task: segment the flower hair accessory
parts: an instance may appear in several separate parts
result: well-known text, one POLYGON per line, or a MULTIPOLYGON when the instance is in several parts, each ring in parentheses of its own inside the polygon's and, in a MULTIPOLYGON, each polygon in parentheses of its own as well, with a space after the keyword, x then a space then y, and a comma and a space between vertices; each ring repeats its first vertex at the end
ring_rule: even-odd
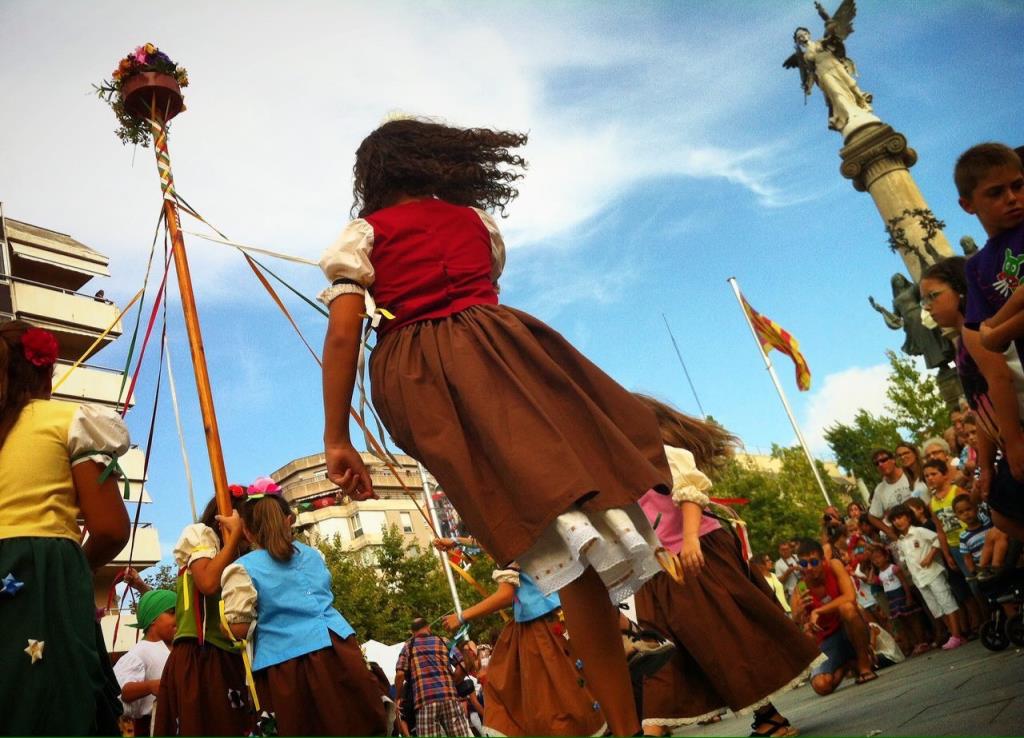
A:
POLYGON ((272 479, 268 477, 259 477, 248 487, 247 494, 247 499, 251 500, 258 499, 268 496, 280 496, 282 491, 279 485, 272 479))
POLYGON ((246 487, 236 484, 231 484, 228 488, 231 497, 238 499, 246 497, 247 493, 246 487))
POLYGON ((21 342, 25 358, 36 367, 44 367, 51 366, 56 362, 58 354, 58 344, 52 333, 43 329, 33 327, 29 329, 22 335, 21 342))

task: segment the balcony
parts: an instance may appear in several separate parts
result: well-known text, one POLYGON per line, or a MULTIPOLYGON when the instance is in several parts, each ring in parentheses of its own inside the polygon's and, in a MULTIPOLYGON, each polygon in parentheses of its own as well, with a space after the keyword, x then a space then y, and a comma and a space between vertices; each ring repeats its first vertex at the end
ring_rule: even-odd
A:
MULTIPOLYGON (((53 399, 75 402, 86 402, 104 405, 119 410, 118 400, 122 382, 121 371, 83 364, 77 367, 54 394, 53 399)), ((61 381, 73 364, 67 361, 60 361, 55 365, 54 385, 61 381)), ((134 397, 130 404, 134 405, 134 397)))
MULTIPOLYGON (((134 532, 135 545, 132 557, 132 566, 140 571, 159 562, 161 558, 160 546, 157 529, 148 524, 142 523, 134 532)), ((131 538, 125 548, 103 569, 123 569, 128 563, 129 551, 131 547, 131 538)))
MULTIPOLYGON (((77 360, 100 334, 112 323, 119 313, 117 306, 110 302, 95 299, 94 297, 14 278, 12 284, 14 291, 14 308, 18 317, 53 332, 60 345, 60 359, 77 360)), ((122 334, 122 321, 118 321, 104 339, 92 353, 99 350, 122 334)))

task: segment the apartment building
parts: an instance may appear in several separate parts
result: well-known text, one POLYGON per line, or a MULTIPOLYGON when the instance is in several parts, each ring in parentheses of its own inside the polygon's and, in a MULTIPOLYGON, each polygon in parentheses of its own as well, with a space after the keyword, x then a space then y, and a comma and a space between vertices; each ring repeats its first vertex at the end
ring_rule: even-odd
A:
MULTIPOLYGON (((415 542, 425 549, 431 545, 432 534, 416 505, 425 511, 424 480, 414 459, 406 455, 396 454, 398 477, 389 470, 385 464, 371 454, 361 452, 379 499, 356 502, 340 494, 336 486, 327 479, 324 453, 316 454, 295 459, 269 475, 281 485, 284 495, 296 512, 296 529, 305 533, 313 543, 337 538, 347 551, 368 551, 381 543, 384 530, 396 525, 410 542, 415 542), (412 499, 402 487, 399 478, 413 494, 412 499)), ((426 482, 441 525, 440 531, 446 535, 457 523, 455 513, 430 474, 425 472, 426 482)))
MULTIPOLYGON (((57 400, 79 403, 88 402, 118 408, 122 382, 122 370, 102 367, 95 356, 123 334, 121 321, 114 322, 120 311, 91 280, 110 276, 107 257, 66 234, 6 217, 0 204, 0 322, 19 319, 51 331, 60 343, 60 353, 54 376, 55 384, 69 371, 73 363, 85 354, 85 360, 52 396, 57 400), (113 322, 113 328, 94 347, 89 349, 113 322)), ((153 565, 161 559, 157 529, 147 522, 141 522, 129 544, 114 560, 95 575, 95 594, 97 607, 105 607, 115 574, 127 565, 129 549, 134 545, 131 563, 140 570, 153 565)), ((144 506, 152 501, 145 487, 143 451, 134 447, 119 461, 130 483, 129 511, 133 514, 140 497, 144 506)), ((124 650, 134 642, 135 629, 121 627, 116 650, 124 650)), ((114 650, 112 640, 116 612, 104 617, 103 623, 108 649, 114 650)))

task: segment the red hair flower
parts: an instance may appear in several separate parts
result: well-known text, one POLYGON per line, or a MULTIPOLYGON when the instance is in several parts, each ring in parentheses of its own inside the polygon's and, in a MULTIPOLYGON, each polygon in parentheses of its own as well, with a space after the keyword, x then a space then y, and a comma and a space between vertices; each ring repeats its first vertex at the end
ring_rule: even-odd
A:
POLYGON ((230 493, 233 498, 244 498, 246 495, 246 489, 244 486, 236 484, 230 484, 228 489, 230 493))
POLYGON ((56 362, 58 354, 58 344, 52 333, 43 329, 32 327, 22 335, 21 341, 25 358, 32 364, 37 367, 51 366, 56 362))

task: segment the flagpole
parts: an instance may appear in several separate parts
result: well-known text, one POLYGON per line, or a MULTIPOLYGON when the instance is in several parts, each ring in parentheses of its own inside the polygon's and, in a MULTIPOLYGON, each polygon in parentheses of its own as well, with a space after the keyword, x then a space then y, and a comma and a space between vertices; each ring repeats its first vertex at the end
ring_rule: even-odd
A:
POLYGON ((707 416, 701 403, 698 395, 675 339, 664 313, 661 313, 670 337, 671 342, 674 348, 699 410, 703 419, 706 420, 707 416))
POLYGON ((728 281, 741 308, 742 313, 749 328, 775 387, 794 431, 807 459, 818 485, 827 505, 831 506, 832 502, 828 494, 826 487, 800 428, 797 422, 772 364, 759 339, 745 307, 737 281, 735 277, 730 277, 728 281))
MULTIPOLYGON (((421 478, 424 495, 425 503, 435 530, 440 532, 440 523, 433 499, 425 468, 417 461, 417 467, 421 478)), ((462 606, 447 553, 438 551, 449 586, 456 614, 461 616, 462 606)))

